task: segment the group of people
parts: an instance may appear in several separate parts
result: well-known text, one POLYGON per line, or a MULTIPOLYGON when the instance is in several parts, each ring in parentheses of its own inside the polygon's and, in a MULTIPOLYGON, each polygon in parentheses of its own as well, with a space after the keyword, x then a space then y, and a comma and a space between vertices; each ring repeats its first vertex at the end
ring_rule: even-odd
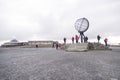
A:
MULTIPOLYGON (((79 39, 78 35, 75 35, 75 39, 73 36, 71 39, 73 44, 74 44, 74 40, 76 40, 76 42, 77 44, 79 39)), ((108 46, 107 41, 108 43, 108 39, 106 37, 104 40, 105 46, 108 46)), ((84 43, 88 42, 88 37, 86 36, 84 36, 84 43)), ((99 43, 100 43, 101 36, 99 35, 97 35, 98 44, 99 43)), ((64 44, 66 44, 66 38, 64 36, 64 40, 63 38, 64 41, 64 44)))
MULTIPOLYGON (((107 41, 108 43, 108 39, 106 37, 104 40, 105 46, 108 46, 107 41)), ((97 35, 98 44, 99 43, 100 43, 101 36, 99 35, 97 35)))
MULTIPOLYGON (((79 39, 78 35, 75 35, 75 39, 73 36, 71 39, 73 44, 74 44, 74 40, 76 40, 76 42, 77 44, 79 39)), ((64 41, 64 44, 66 44, 66 38, 64 36, 64 40, 63 38, 64 41)))
MULTIPOLYGON (((75 39, 77 44, 79 39, 78 35, 74 35, 76 36, 71 38, 72 44, 74 44, 74 40, 75 42, 75 39)), ((108 46, 107 41, 108 43, 108 39, 106 37, 104 40, 105 46, 108 46)), ((86 36, 84 36, 84 43, 88 42, 88 37, 86 36)), ((99 43, 100 43, 101 36, 99 35, 97 35, 98 44, 99 43)), ((59 46, 62 46, 60 44, 56 43, 56 48, 57 50, 59 46)), ((67 40, 66 37, 63 38, 64 43, 65 45, 67 40)))
MULTIPOLYGON (((77 44, 79 40, 79 39, 78 35, 74 35, 76 36, 71 38, 73 45, 74 43, 75 39, 77 44)), ((88 37, 86 36, 84 36, 84 41, 85 43, 88 42, 88 37)), ((66 38, 64 36, 63 42, 64 40, 64 44, 66 44, 66 38)))

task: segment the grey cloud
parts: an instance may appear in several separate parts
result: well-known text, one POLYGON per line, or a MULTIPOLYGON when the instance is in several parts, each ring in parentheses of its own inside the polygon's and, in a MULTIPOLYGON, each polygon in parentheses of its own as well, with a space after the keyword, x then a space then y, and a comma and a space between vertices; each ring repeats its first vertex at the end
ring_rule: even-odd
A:
POLYGON ((12 36, 16 36, 17 38, 21 40, 24 39, 28 40, 28 39, 33 37, 35 34, 41 38, 50 39, 61 39, 65 36, 69 38, 72 36, 79 33, 75 30, 74 25, 75 21, 79 18, 85 17, 88 18, 89 22, 90 22, 90 26, 87 32, 85 32, 85 36, 86 34, 90 39, 95 38, 97 34, 101 34, 103 36, 107 36, 111 35, 113 36, 118 35, 119 37, 120 33, 119 30, 120 22, 119 24, 120 19, 119 15, 120 13, 119 8, 120 10, 120 1, 118 0, 99 0, 101 1, 91 0, 92 1, 86 0, 82 1, 82 0, 69 1, 65 0, 58 1, 54 0, 51 1, 47 0, 43 1, 35 0, 22 0, 18 1, 14 0, 12 1, 6 0, 0 0, 0 40, 7 40, 12 38, 12 36))

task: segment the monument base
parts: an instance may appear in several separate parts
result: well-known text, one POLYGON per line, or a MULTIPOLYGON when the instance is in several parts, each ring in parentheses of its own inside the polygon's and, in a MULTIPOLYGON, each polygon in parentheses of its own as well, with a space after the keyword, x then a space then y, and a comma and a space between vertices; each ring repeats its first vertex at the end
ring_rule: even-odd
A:
POLYGON ((62 46, 61 49, 67 51, 76 52, 87 51, 88 49, 88 43, 78 43, 76 44, 67 44, 62 46))
POLYGON ((88 47, 88 43, 80 43, 76 44, 73 44, 69 45, 69 47, 65 50, 67 51, 78 52, 85 51, 89 50, 86 48, 88 47))
POLYGON ((62 46, 61 49, 66 51, 75 52, 84 52, 90 50, 111 50, 109 47, 99 43, 78 43, 76 44, 67 44, 62 46))

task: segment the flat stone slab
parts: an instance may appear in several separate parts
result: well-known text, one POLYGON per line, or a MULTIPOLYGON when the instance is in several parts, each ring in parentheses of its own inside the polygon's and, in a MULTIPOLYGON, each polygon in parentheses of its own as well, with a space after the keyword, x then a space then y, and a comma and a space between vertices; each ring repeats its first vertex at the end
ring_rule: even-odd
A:
POLYGON ((66 50, 66 51, 77 52, 87 51, 88 49, 88 43, 80 43, 76 44, 70 44, 66 50))

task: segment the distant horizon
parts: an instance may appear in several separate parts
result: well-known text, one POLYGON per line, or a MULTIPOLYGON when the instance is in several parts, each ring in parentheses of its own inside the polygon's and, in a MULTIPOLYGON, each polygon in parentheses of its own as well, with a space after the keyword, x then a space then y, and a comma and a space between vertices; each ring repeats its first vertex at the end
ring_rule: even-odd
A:
MULTIPOLYGON (((0 39, 0 46, 5 43, 9 42, 14 39, 19 40, 17 41, 22 42, 35 41, 48 41, 46 40, 53 41, 57 41, 61 43, 63 43, 63 39, 57 39, 59 40, 55 39, 34 39, 24 40, 20 40, 16 38, 14 38, 10 40, 5 40, 1 41, 0 39)), ((116 42, 117 40, 118 38, 119 40, 119 36, 117 39, 115 38, 108 37, 108 44, 113 45, 119 45, 120 43, 120 42, 116 42), (111 40, 110 41, 110 39, 111 39, 111 40)), ((90 39, 87 41, 92 42, 97 42, 97 39, 95 37, 94 39, 90 39)), ((70 38, 68 39, 67 37, 67 43, 72 43, 71 39, 70 38)), ((100 43, 104 44, 104 39, 102 39, 101 38, 100 43)), ((81 42, 80 39, 79 42, 81 42)))

